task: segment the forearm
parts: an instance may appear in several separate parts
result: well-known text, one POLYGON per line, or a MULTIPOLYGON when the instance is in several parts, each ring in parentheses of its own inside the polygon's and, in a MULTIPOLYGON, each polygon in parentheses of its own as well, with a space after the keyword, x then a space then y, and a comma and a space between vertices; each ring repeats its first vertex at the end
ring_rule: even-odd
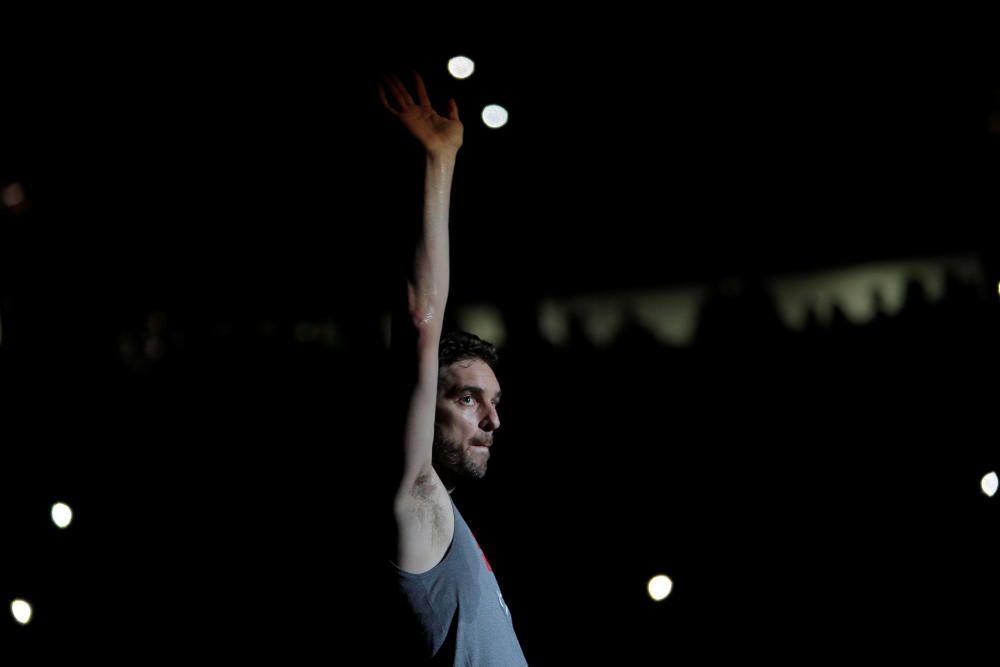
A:
POLYGON ((439 154, 427 153, 426 162, 423 219, 416 242, 413 265, 408 291, 410 313, 417 325, 440 324, 448 297, 450 273, 449 260, 449 212, 453 176, 457 152, 447 152, 439 154))
POLYGON ((448 227, 451 184, 455 161, 454 154, 442 158, 428 152, 426 162, 424 207, 423 218, 411 247, 414 251, 411 272, 407 280, 408 313, 412 326, 405 325, 402 317, 397 325, 394 313, 392 345, 399 355, 399 368, 403 375, 399 384, 408 394, 404 431, 404 459, 400 489, 406 491, 402 497, 409 499, 414 485, 429 472, 432 462, 435 411, 438 379, 438 348, 443 326, 443 317, 449 289, 449 250, 448 227))

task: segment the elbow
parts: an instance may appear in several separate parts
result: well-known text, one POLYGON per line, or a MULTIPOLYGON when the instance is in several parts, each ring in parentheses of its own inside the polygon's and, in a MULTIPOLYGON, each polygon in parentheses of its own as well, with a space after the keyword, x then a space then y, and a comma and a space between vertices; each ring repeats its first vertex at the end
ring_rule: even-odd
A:
POLYGON ((426 304, 425 306, 412 309, 410 312, 412 324, 419 330, 423 330, 431 328, 441 320, 438 311, 433 304, 426 304))
POLYGON ((436 351, 440 343, 443 328, 441 319, 436 312, 423 310, 418 311, 411 311, 412 329, 415 335, 418 350, 424 353, 434 350, 436 351))
POLYGON ((426 307, 416 308, 411 308, 409 312, 410 322, 410 329, 419 350, 437 349, 441 337, 443 326, 442 310, 432 305, 427 305, 426 307))
POLYGON ((409 312, 412 324, 419 330, 432 329, 436 328, 440 331, 445 307, 445 300, 441 298, 435 293, 421 293, 411 284, 409 290, 409 312))

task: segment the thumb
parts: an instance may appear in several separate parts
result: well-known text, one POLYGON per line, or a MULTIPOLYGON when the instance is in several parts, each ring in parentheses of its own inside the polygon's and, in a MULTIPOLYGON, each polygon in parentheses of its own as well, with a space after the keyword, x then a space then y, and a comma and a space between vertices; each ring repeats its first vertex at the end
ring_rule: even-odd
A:
POLYGON ((454 97, 450 97, 449 100, 449 118, 452 120, 459 120, 458 110, 457 103, 454 97))

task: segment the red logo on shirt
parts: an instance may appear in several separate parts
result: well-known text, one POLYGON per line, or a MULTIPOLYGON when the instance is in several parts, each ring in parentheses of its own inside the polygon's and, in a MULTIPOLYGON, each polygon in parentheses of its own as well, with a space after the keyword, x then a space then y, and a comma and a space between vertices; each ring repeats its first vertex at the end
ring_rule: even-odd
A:
POLYGON ((477 547, 482 555, 487 568, 488 568, 489 572, 493 572, 492 568, 486 556, 484 551, 483 551, 474 535, 473 537, 477 547))

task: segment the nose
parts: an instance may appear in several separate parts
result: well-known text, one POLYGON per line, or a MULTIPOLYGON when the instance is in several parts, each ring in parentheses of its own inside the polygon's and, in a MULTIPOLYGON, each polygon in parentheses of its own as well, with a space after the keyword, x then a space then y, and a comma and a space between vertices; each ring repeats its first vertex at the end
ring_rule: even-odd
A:
POLYGON ((500 419, 495 405, 491 404, 487 404, 487 412, 480 425, 481 429, 488 432, 494 431, 500 427, 500 419))

